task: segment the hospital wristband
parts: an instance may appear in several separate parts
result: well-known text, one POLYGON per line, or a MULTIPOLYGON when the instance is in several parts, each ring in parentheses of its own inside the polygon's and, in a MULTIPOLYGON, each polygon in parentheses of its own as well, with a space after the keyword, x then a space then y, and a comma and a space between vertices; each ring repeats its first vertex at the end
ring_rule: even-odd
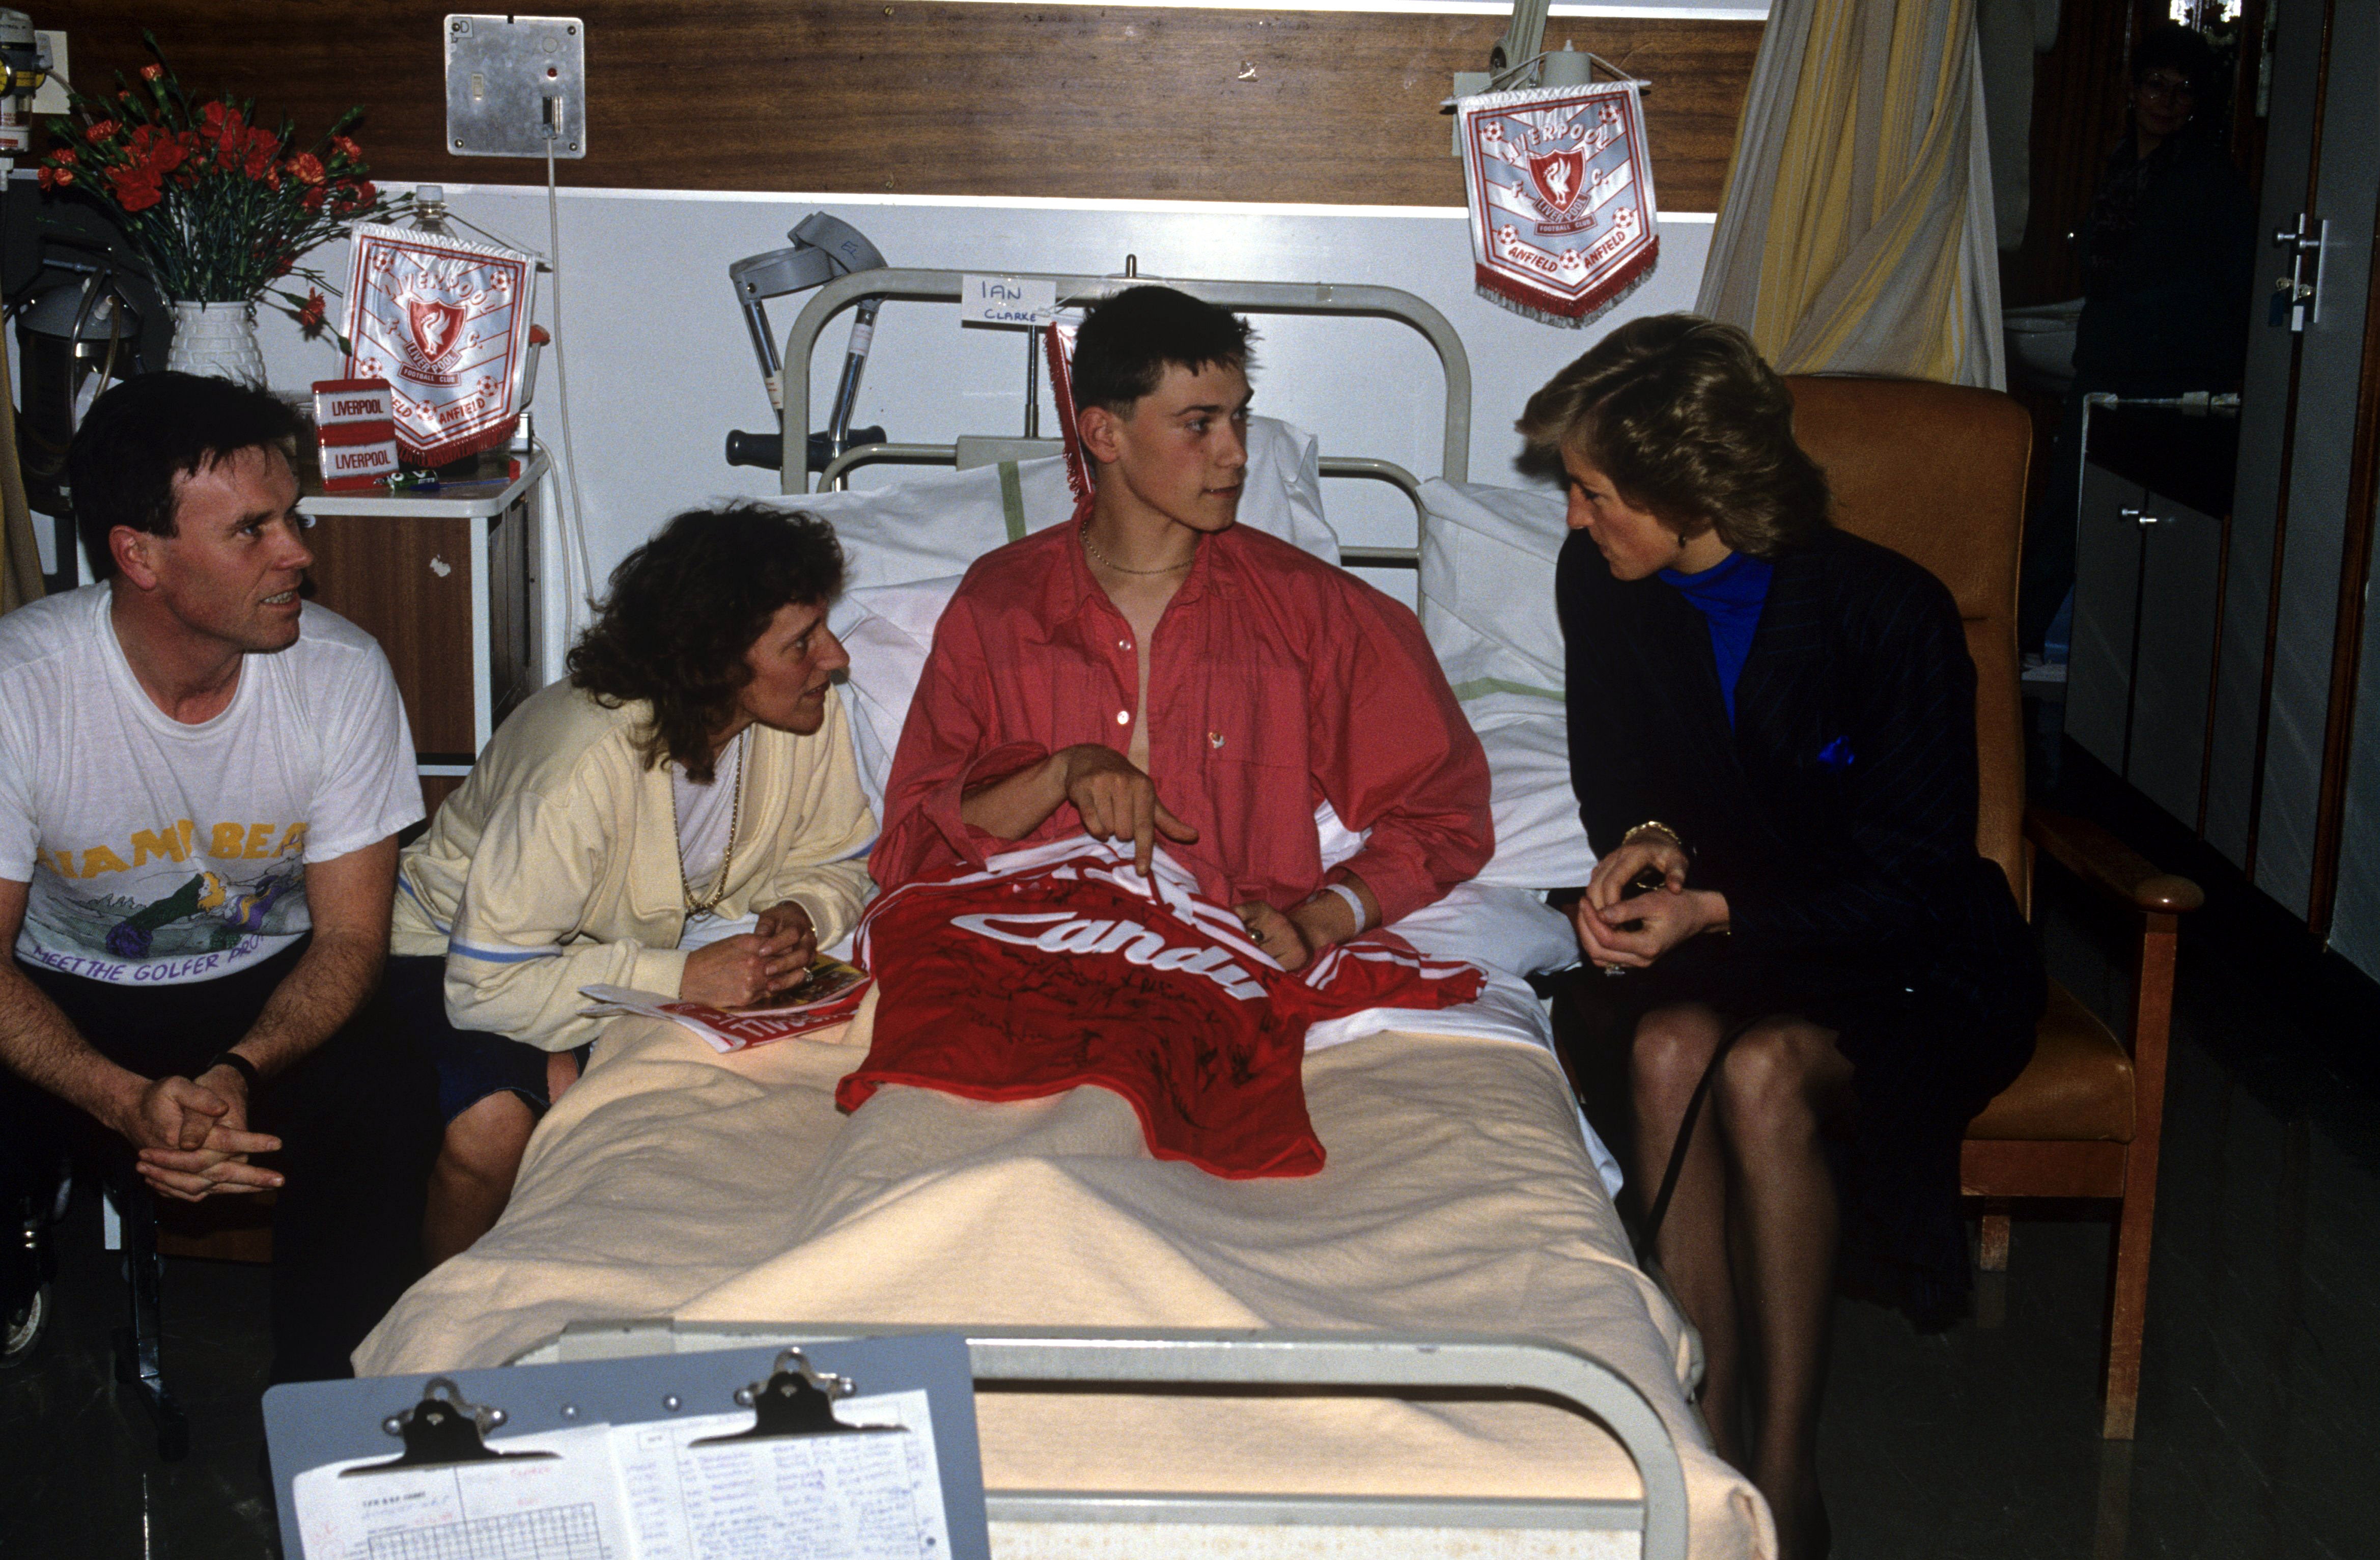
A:
POLYGON ((1343 883, 1327 884, 1313 896, 1309 896, 1309 903, 1318 900, 1324 893, 1336 895, 1345 902, 1353 914, 1355 932, 1358 935, 1367 928, 1368 916, 1360 896, 1343 883))

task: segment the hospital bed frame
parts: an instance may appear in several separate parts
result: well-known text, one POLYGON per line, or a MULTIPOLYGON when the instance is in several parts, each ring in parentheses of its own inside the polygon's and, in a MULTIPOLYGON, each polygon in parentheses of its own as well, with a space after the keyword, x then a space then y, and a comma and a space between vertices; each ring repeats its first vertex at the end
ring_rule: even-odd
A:
MULTIPOLYGON (((987 1516, 995 1522, 1213 1523, 1278 1526, 1636 1531, 1645 1560, 1683 1560, 1687 1553, 1687 1501, 1682 1467, 1665 1425, 1634 1385, 1591 1355, 1549 1340, 1491 1335, 1355 1334, 1289 1330, 1039 1330, 988 1328, 966 1336, 975 1379, 1026 1390, 1093 1386, 1289 1389, 1301 1395, 1419 1389, 1484 1398, 1551 1399, 1606 1426, 1635 1463, 1645 1494, 1638 1500, 986 1490, 987 1516)), ((576 1322, 508 1363, 551 1363, 819 1343, 937 1331, 923 1327, 653 1322, 576 1322)))
MULTIPOLYGON (((1472 384, 1467 351, 1449 321, 1429 302, 1402 289, 1382 286, 1002 272, 1000 275, 1054 283, 1060 306, 1090 302, 1130 286, 1157 282, 1236 311, 1387 318, 1407 324, 1429 341, 1446 377, 1440 475, 1449 481, 1467 481, 1472 384)), ((820 336, 832 316, 865 297, 957 303, 968 272, 886 267, 844 274, 815 291, 788 332, 782 375, 788 462, 781 471, 781 491, 790 494, 809 492, 803 429, 809 427, 810 360, 820 336)), ((855 446, 836 456, 820 475, 821 488, 838 484, 854 468, 880 463, 976 465, 1059 454, 1061 442, 1053 438, 963 438, 950 445, 885 442, 855 446)), ((1399 487, 1422 513, 1418 479, 1398 463, 1370 457, 1325 456, 1319 463, 1322 475, 1379 480, 1399 487)), ((1342 562, 1350 567, 1419 567, 1419 547, 1342 547, 1342 562)))
MULTIPOLYGON (((1548 1398, 1599 1421, 1634 1461, 1645 1492, 1639 1501, 989 1490, 991 1520, 1637 1531, 1645 1560, 1682 1560, 1688 1550, 1683 1469, 1666 1427, 1634 1385, 1586 1352, 1546 1339, 1498 1335, 1245 1331, 979 1330, 967 1337, 978 1383, 1311 1389, 1320 1392, 1448 1391, 1482 1398, 1548 1398)), ((1450 322, 1423 298, 1391 287, 1165 278, 1164 284, 1235 311, 1389 318, 1416 329, 1435 349, 1446 379, 1441 476, 1467 481, 1472 381, 1467 352, 1450 322)), ((522 1363, 827 1341, 927 1329, 853 1326, 790 1329, 762 1325, 658 1322, 577 1323, 516 1359, 522 1363)), ((808 427, 811 355, 829 320, 864 297, 957 303, 967 272, 882 268, 843 275, 815 292, 790 329, 783 356, 784 429, 808 427)), ((961 439, 952 444, 874 443, 842 451, 820 473, 820 487, 838 484, 851 469, 879 462, 967 466, 1060 453, 1058 439, 961 439)), ((1324 456, 1321 474, 1386 481, 1404 491, 1423 517, 1418 480, 1393 461, 1324 456)), ((1091 300, 1154 278, 1026 273, 1026 279, 1053 281, 1061 305, 1091 300)), ((1342 549, 1347 566, 1418 568, 1419 546, 1342 549)), ((782 492, 810 492, 799 437, 788 437, 782 492)))

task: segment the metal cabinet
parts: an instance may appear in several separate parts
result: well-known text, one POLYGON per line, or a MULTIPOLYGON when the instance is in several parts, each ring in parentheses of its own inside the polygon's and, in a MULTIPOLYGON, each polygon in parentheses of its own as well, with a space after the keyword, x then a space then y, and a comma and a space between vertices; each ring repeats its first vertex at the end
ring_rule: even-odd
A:
POLYGON ((2077 538, 2076 597, 2066 718, 2068 735, 2188 828, 2202 828, 2224 548, 2224 522, 2095 465, 2085 469, 2077 538))

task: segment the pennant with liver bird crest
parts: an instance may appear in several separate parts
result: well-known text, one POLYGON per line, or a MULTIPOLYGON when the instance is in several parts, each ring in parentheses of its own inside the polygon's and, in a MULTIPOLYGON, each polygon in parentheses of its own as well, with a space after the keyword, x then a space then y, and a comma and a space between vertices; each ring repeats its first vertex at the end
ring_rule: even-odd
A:
POLYGON ((391 386, 397 443, 408 460, 427 467, 445 464, 506 443, 518 416, 533 309, 534 260, 525 253, 414 229, 359 223, 355 227, 347 300, 348 378, 385 380, 391 386))
POLYGON ((1478 291, 1491 300, 1548 323, 1580 327, 1613 307, 1652 274, 1658 254, 1656 206, 1641 100, 1634 81, 1500 91, 1460 99, 1457 105, 1478 291))

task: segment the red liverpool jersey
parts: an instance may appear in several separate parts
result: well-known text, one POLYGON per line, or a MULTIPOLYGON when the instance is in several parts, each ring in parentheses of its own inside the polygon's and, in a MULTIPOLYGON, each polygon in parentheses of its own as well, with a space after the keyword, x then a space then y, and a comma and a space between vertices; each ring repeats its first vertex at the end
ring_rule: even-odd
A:
POLYGON ((1395 935, 1378 931, 1322 952, 1299 972, 1286 972, 1248 941, 1235 913, 1196 897, 1192 878, 1160 851, 1151 884, 1132 869, 1130 847, 1076 837, 997 857, 983 871, 909 883, 875 901, 861 925, 857 957, 878 978, 880 995, 870 1052, 862 1066, 838 1084, 838 1104, 854 1111, 884 1083, 910 1084, 993 1102, 1043 1097, 1088 1083, 1111 1089, 1133 1103, 1156 1157, 1184 1159, 1227 1178, 1313 1175, 1325 1162, 1303 1100, 1301 1065, 1307 1025, 1374 1006, 1435 1009, 1475 999, 1484 977, 1469 963, 1425 959, 1395 935))

